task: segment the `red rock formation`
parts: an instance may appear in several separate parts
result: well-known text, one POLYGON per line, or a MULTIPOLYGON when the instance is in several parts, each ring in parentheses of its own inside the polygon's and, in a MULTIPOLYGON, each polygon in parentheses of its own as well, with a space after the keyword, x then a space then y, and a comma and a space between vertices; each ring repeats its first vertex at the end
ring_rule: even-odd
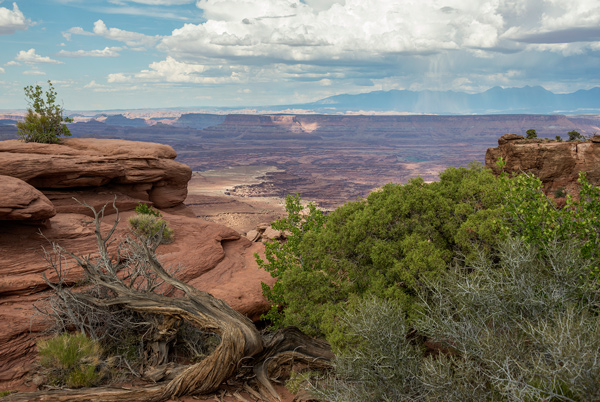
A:
MULTIPOLYGON (((58 243, 66 249, 85 255, 96 251, 93 227, 88 216, 79 214, 59 214, 51 219, 50 228, 40 228, 12 223, 3 224, 0 228, 0 362, 0 389, 8 388, 25 375, 35 358, 35 341, 48 326, 42 316, 36 316, 33 304, 51 295, 41 276, 44 272, 50 279, 55 278, 54 272, 50 271, 42 257, 42 248, 51 249, 49 241, 58 243)), ((262 251, 262 244, 251 242, 229 228, 195 218, 162 213, 175 233, 175 241, 168 245, 160 245, 158 255, 165 266, 182 267, 176 276, 198 288, 224 300, 237 310, 256 320, 268 309, 268 304, 262 296, 261 281, 271 284, 273 280, 267 272, 258 269, 252 253, 262 251)), ((133 212, 122 213, 117 236, 126 236, 129 232, 127 219, 133 212)), ((81 271, 71 263, 68 276, 70 283, 81 279, 81 271)), ((116 214, 107 217, 103 227, 108 229, 116 214)))
MULTIPOLYGON (((178 205, 185 197, 189 168, 171 160, 176 156, 170 147, 154 144, 106 140, 82 140, 67 140, 65 145, 24 144, 13 141, 0 142, 0 170, 14 174, 31 182, 63 190, 44 190, 57 205, 57 214, 50 219, 48 225, 40 227, 25 225, 17 221, 0 221, 0 389, 14 389, 25 381, 36 357, 35 342, 50 325, 43 316, 37 315, 34 304, 52 295, 42 277, 42 273, 52 280, 57 277, 43 259, 43 250, 52 248, 49 242, 55 242, 70 251, 84 255, 97 251, 93 225, 84 207, 69 200, 72 195, 99 208, 117 194, 117 206, 120 210, 132 209, 140 198, 148 197, 156 205, 178 205), (62 187, 68 185, 87 186, 69 190, 62 187), (92 187, 96 183, 103 187, 92 187)), ((195 218, 183 205, 161 211, 174 232, 175 242, 158 247, 158 255, 165 266, 180 267, 177 277, 224 300, 237 310, 256 320, 269 307, 262 295, 261 282, 272 284, 273 280, 267 272, 258 269, 253 254, 264 249, 261 243, 253 243, 227 227, 195 218)), ((120 213, 121 219, 115 236, 122 237, 130 233, 127 221, 134 211, 120 213)), ((82 271, 69 261, 67 279, 72 283, 82 278, 82 271)), ((103 228, 108 229, 116 217, 112 208, 107 208, 103 228)), ((6 183, 19 183, 30 188, 25 182, 10 177, 6 183)), ((0 185, 4 190, 6 181, 0 181, 0 185)))
POLYGON ((20 178, 38 189, 49 190, 57 190, 71 188, 94 188, 101 187, 106 190, 119 192, 133 198, 152 202, 156 207, 163 208, 172 207, 182 203, 187 195, 187 183, 191 176, 191 168, 173 160, 177 155, 170 146, 152 143, 102 139, 65 139, 62 144, 24 143, 16 140, 0 141, 0 174, 20 178))
POLYGON ((528 140, 521 136, 513 134, 505 134, 498 141, 499 147, 486 150, 485 165, 499 175, 499 170, 496 163, 501 156, 506 163, 504 170, 510 173, 527 172, 535 174, 543 183, 546 191, 550 192, 562 189, 572 194, 576 192, 577 182, 579 172, 586 172, 589 183, 600 186, 600 139, 594 137, 592 141, 572 142, 562 142, 536 139, 528 140))
POLYGON ((56 210, 54 206, 46 196, 36 189, 22 180, 8 176, 0 175, 0 189, 3 189, 0 193, 0 220, 39 221, 43 221, 56 215, 56 210))

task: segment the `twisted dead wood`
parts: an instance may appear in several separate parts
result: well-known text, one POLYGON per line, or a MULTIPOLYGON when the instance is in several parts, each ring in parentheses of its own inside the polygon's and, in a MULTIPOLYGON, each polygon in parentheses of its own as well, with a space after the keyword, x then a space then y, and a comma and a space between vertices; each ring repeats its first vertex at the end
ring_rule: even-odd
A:
POLYGON ((118 247, 117 255, 111 255, 108 249, 114 241, 112 237, 119 222, 118 210, 115 222, 105 237, 101 232, 101 222, 104 216, 104 207, 99 212, 85 203, 94 213, 95 233, 98 246, 98 257, 94 259, 68 253, 85 272, 92 283, 110 289, 116 297, 100 298, 77 292, 76 297, 88 304, 100 307, 118 306, 138 312, 162 316, 174 320, 185 320, 200 330, 218 334, 222 341, 211 354, 203 360, 184 369, 170 381, 150 386, 131 389, 101 387, 76 390, 39 391, 32 393, 19 393, 8 396, 6 401, 95 401, 156 402, 165 401, 179 396, 211 393, 236 374, 240 377, 253 380, 266 399, 280 400, 269 379, 270 375, 278 375, 294 362, 301 362, 315 368, 327 368, 332 357, 328 343, 309 338, 296 329, 288 328, 273 334, 261 335, 251 320, 233 309, 225 302, 190 286, 171 276, 157 259, 155 252, 160 240, 152 242, 138 241, 129 243, 131 254, 143 258, 132 261, 120 255, 122 248, 118 247), (128 283, 119 274, 126 264, 143 264, 165 283, 182 292, 183 297, 169 297, 134 286, 136 275, 130 275, 128 283))

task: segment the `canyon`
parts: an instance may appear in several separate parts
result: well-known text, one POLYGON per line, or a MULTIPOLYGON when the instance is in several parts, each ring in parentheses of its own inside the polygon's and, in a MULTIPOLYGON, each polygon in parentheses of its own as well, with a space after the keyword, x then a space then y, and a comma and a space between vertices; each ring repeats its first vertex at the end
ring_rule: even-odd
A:
MULTIPOLYGON (((447 166, 465 165, 470 161, 481 161, 485 152, 485 165, 499 173, 496 162, 502 156, 507 172, 529 171, 539 176, 550 193, 559 190, 574 194, 578 170, 586 171, 591 184, 600 185, 600 136, 592 136, 599 122, 592 118, 571 119, 564 116, 517 116, 507 121, 494 117, 482 119, 490 133, 478 126, 459 135, 449 135, 454 129, 447 118, 379 117, 252 116, 210 116, 210 124, 221 119, 221 123, 199 129, 160 125, 111 129, 98 122, 77 123, 102 127, 95 132, 83 132, 74 124, 74 138, 64 139, 61 145, 24 143, 14 140, 0 141, 0 184, 4 190, 0 200, 0 390, 32 383, 29 374, 35 362, 35 339, 44 335, 50 324, 36 312, 36 304, 51 294, 42 274, 54 281, 58 274, 48 267, 44 250, 50 250, 52 241, 80 254, 94 253, 96 246, 89 211, 80 201, 99 209, 108 204, 103 228, 107 230, 117 217, 112 201, 121 214, 117 234, 122 237, 130 232, 126 223, 139 201, 157 206, 175 232, 176 242, 159 247, 161 263, 173 267, 180 266, 177 278, 196 288, 210 293, 255 321, 268 307, 259 283, 273 283, 273 278, 258 268, 252 254, 264 251, 256 229, 283 215, 283 196, 296 191, 329 209, 366 194, 389 181, 402 182, 419 175, 431 181, 447 166), (578 142, 560 142, 546 138, 528 139, 516 134, 494 135, 499 147, 490 146, 491 130, 516 131, 535 126, 546 134, 563 132, 574 125, 591 140, 578 142), (130 141, 139 136, 147 140, 152 131, 174 145, 130 141), (126 137, 130 140, 106 138, 112 136, 126 137)), ((82 279, 82 272, 71 269, 65 279, 71 285, 82 279)))
MULTIPOLYGON (((234 214, 249 211, 254 215, 253 224, 271 217, 281 208, 275 203, 253 206, 258 197, 274 197, 279 199, 296 192, 325 209, 331 209, 364 195, 389 182, 403 183, 419 175, 428 181, 436 180, 438 173, 449 166, 464 166, 473 161, 484 163, 485 150, 495 146, 498 137, 507 133, 524 134, 527 129, 535 128, 541 138, 565 137, 572 129, 590 137, 600 130, 600 115, 462 115, 450 116, 428 115, 326 115, 304 114, 218 114, 165 111, 127 111, 120 115, 92 112, 74 115, 75 123, 70 125, 74 137, 108 138, 156 142, 170 145, 177 153, 177 160, 191 167, 195 173, 189 187, 200 185, 194 195, 221 174, 228 185, 216 192, 208 186, 209 198, 190 200, 191 204, 211 208, 221 202, 227 205, 227 213, 234 214), (231 169, 237 172, 237 180, 231 180, 231 169)), ((16 128, 12 124, 18 117, 14 113, 0 116, 0 139, 16 138, 16 128)), ((217 216, 211 211, 203 216, 217 216)), ((249 230, 243 224, 240 231, 249 230)))

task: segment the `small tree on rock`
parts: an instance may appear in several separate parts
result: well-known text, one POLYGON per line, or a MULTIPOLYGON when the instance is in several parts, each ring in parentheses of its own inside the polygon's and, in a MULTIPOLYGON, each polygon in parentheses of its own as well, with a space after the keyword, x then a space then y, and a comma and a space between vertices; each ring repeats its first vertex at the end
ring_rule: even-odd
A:
POLYGON ((17 123, 18 133, 19 138, 25 142, 54 143, 60 143, 59 136, 70 136, 71 132, 63 122, 73 122, 71 118, 63 116, 64 109, 55 103, 57 94, 50 80, 48 80, 49 88, 44 97, 43 89, 40 85, 32 86, 26 86, 24 89, 28 104, 28 110, 24 121, 17 123))
POLYGON ((535 129, 530 129, 526 131, 526 138, 528 139, 532 139, 537 138, 537 133, 535 129))
POLYGON ((571 142, 575 141, 579 141, 583 139, 583 137, 578 131, 574 130, 568 132, 569 139, 567 140, 571 142))

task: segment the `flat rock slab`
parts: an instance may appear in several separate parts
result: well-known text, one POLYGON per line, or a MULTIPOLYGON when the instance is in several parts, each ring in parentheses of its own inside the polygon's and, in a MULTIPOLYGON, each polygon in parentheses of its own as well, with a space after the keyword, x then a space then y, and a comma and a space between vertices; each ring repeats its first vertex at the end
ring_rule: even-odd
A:
POLYGON ((0 141, 0 174, 18 178, 37 188, 44 189, 64 189, 101 187, 119 192, 132 197, 149 201, 159 208, 168 208, 181 204, 187 196, 187 184, 191 176, 191 168, 174 160, 176 153, 170 146, 160 144, 109 139, 66 139, 60 144, 24 143, 16 140, 0 141))

